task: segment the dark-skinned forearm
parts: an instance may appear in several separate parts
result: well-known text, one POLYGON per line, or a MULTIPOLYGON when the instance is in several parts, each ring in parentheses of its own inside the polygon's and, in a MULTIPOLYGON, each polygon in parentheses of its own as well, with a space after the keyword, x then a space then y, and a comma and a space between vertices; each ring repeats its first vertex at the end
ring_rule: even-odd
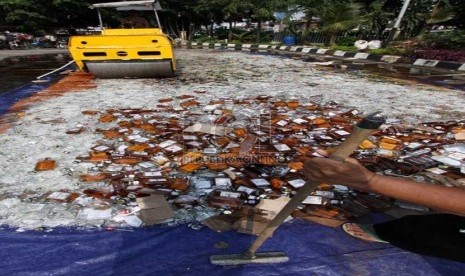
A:
POLYGON ((375 193, 390 197, 442 211, 459 215, 465 216, 465 188, 448 187, 422 183, 419 183, 412 180, 380 175, 377 175, 370 179, 367 187, 369 191, 375 193))

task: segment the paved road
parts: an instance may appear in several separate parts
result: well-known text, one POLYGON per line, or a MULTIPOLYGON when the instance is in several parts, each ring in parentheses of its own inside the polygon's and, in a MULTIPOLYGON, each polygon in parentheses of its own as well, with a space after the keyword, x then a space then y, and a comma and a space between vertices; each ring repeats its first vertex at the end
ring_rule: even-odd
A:
POLYGON ((66 63, 70 60, 67 49, 54 49, 49 49, 12 50, 0 50, 0 95, 4 92, 26 84, 35 79, 39 76, 58 68, 66 63), (30 59, 25 56, 41 57, 39 58, 34 58, 30 59), (17 59, 9 59, 13 57, 17 57, 17 59))
POLYGON ((38 49, 18 50, 0 50, 0 60, 1 60, 8 57, 21 56, 33 55, 48 54, 67 54, 69 50, 65 49, 57 49, 52 48, 48 49, 38 49))

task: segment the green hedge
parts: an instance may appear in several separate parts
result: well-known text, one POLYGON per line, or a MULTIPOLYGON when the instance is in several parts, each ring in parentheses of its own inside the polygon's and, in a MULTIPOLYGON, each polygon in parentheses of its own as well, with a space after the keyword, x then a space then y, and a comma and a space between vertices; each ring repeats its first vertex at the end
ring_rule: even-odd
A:
POLYGON ((354 46, 354 43, 358 40, 360 40, 356 37, 340 37, 336 40, 336 44, 340 46, 354 46))
POLYGON ((330 47, 332 48, 330 49, 334 50, 338 50, 348 52, 356 52, 359 50, 354 46, 350 46, 338 45, 334 45, 330 47))
POLYGON ((424 42, 428 48, 435 49, 444 49, 453 50, 451 49, 461 50, 465 49, 465 30, 455 30, 453 31, 444 32, 436 33, 431 33, 425 34, 423 38, 424 42))
POLYGON ((370 54, 381 55, 395 55, 404 56, 412 54, 412 51, 407 49, 391 48, 382 48, 378 49, 374 49, 370 50, 369 51, 370 54))

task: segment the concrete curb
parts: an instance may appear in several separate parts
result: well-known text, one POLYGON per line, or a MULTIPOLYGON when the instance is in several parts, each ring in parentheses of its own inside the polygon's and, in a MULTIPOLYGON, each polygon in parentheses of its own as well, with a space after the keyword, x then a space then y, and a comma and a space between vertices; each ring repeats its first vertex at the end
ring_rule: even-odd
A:
POLYGON ((461 71, 465 71, 465 63, 461 63, 445 61, 422 59, 410 59, 402 56, 386 55, 378 55, 361 52, 347 52, 338 50, 334 51, 329 49, 321 48, 317 48, 302 46, 269 45, 261 44, 237 44, 215 43, 206 43, 188 42, 186 43, 178 43, 176 47, 191 49, 216 49, 242 51, 259 52, 282 51, 289 52, 313 54, 329 56, 333 56, 341 58, 348 58, 356 60, 367 60, 379 62, 411 64, 415 66, 431 68, 434 67, 448 70, 461 71))

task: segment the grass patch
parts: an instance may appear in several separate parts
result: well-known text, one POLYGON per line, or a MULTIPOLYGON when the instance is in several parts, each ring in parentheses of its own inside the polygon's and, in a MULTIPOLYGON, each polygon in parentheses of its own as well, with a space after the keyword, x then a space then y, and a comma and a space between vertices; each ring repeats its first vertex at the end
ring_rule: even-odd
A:
POLYGON ((358 51, 356 47, 354 46, 335 45, 330 47, 331 50, 335 50, 336 52, 336 50, 348 52, 356 52, 358 51))
POLYGON ((391 55, 404 56, 411 55, 411 50, 406 49, 390 48, 382 48, 378 49, 374 49, 370 50, 369 51, 370 54, 381 55, 391 55))

